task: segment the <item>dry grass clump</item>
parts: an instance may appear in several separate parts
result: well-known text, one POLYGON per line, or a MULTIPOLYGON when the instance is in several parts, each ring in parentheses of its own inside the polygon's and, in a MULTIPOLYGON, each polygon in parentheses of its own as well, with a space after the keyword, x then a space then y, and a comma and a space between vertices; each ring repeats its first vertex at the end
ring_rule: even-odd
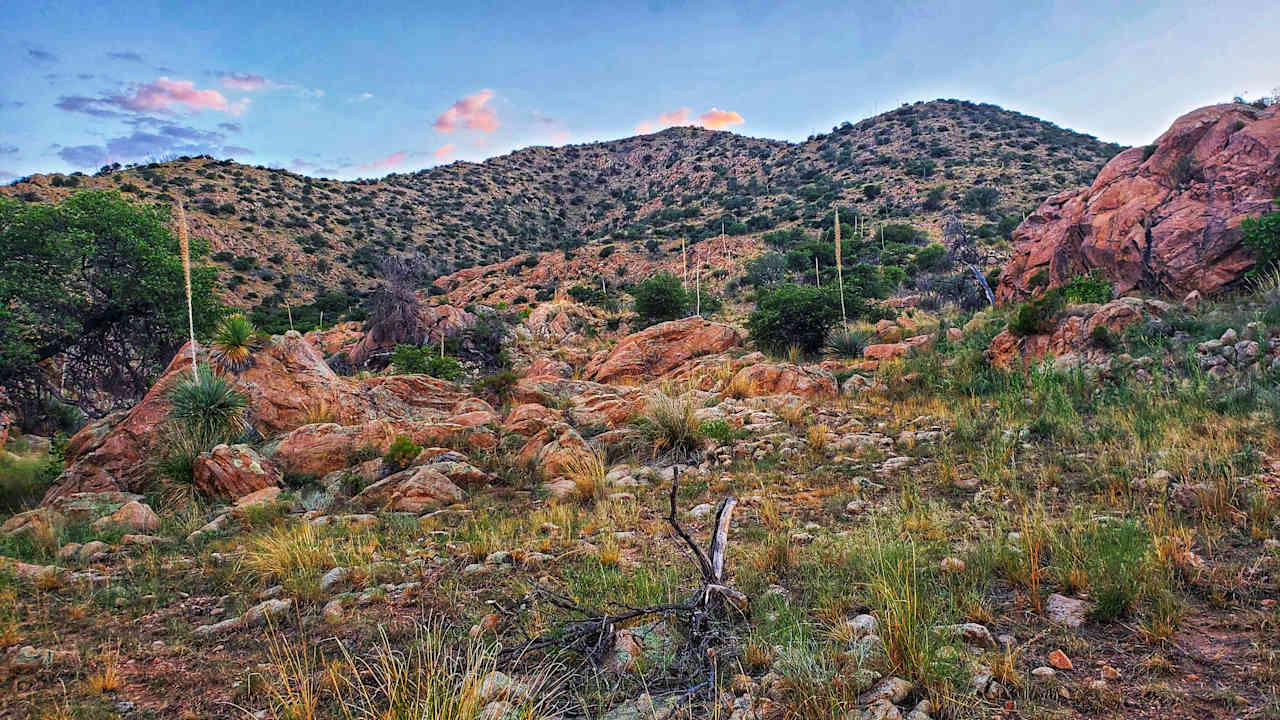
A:
POLYGON ((574 483, 573 497, 583 503, 599 500, 604 496, 606 489, 605 479, 607 471, 603 454, 598 450, 588 446, 585 450, 572 454, 562 465, 562 474, 574 483))
POLYGON ((692 391, 672 395, 668 388, 654 393, 650 396, 647 411, 638 422, 643 432, 653 444, 655 452, 661 451, 674 452, 690 452, 698 448, 702 442, 700 431, 701 424, 696 417, 697 405, 692 391))

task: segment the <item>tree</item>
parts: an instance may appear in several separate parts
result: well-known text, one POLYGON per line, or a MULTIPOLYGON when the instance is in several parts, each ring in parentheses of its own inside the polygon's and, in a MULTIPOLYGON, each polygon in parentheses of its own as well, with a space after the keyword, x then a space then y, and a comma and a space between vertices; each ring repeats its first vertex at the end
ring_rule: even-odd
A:
POLYGON ((634 299, 634 308, 642 325, 647 326, 684 317, 692 306, 693 298, 683 287, 679 279, 670 273, 660 273, 637 284, 630 292, 634 299))
MULTIPOLYGON (((138 400, 187 337, 187 311, 179 244, 168 228, 169 211, 166 206, 137 204, 112 191, 81 191, 56 204, 28 204, 0 197, 0 381, 28 427, 39 423, 50 401, 73 404, 95 418, 138 400), (60 376, 51 378, 46 361, 58 358, 60 376)), ((216 270, 199 264, 192 267, 193 316, 198 333, 211 329, 223 312, 213 293, 216 270)), ((192 260, 205 256, 206 244, 198 238, 191 239, 192 260)))
POLYGON ((991 211, 999 201, 1000 197, 1000 191, 995 187, 983 185, 970 188, 965 194, 964 199, 964 205, 968 208, 986 213, 991 211))
POLYGON ((783 284, 770 291, 760 291, 757 296, 757 307, 748 318, 747 326, 751 336, 759 347, 781 355, 794 345, 809 354, 817 352, 825 343, 829 330, 840 320, 839 295, 831 288, 819 288, 807 285, 783 284))
MULTIPOLYGON (((382 348, 404 344, 411 345, 422 345, 427 339, 427 331, 419 307, 416 288, 425 274, 425 262, 422 256, 415 254, 410 256, 386 255, 379 264, 383 280, 371 300, 368 320, 365 328, 368 340, 363 346, 382 348)), ((367 364, 373 358, 352 356, 351 361, 358 365, 367 364)))

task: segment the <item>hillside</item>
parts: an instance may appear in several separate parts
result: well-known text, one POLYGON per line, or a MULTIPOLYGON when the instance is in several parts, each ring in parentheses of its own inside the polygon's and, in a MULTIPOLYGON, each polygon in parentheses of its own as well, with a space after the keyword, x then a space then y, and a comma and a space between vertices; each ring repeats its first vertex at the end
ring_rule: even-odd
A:
MULTIPOLYGON (((384 254, 420 251, 430 259, 435 275, 504 260, 520 254, 575 247, 594 241, 642 244, 648 240, 700 239, 721 234, 756 236, 775 227, 821 226, 835 203, 883 220, 907 220, 938 235, 945 218, 955 215, 982 235, 999 236, 993 223, 1003 215, 1021 216, 1051 194, 1087 183, 1121 147, 989 104, 940 100, 906 106, 795 144, 685 126, 620 140, 561 147, 533 147, 478 163, 459 162, 419 172, 351 182, 310 178, 287 171, 201 157, 102 171, 93 176, 33 175, 0 190, 28 201, 54 200, 82 187, 118 188, 131 197, 159 203, 185 199, 193 234, 208 239, 228 302, 244 307, 310 299, 323 290, 367 288, 384 254), (997 189, 983 197, 965 195, 976 186, 997 189)), ((992 264, 1005 257, 997 248, 992 264)))

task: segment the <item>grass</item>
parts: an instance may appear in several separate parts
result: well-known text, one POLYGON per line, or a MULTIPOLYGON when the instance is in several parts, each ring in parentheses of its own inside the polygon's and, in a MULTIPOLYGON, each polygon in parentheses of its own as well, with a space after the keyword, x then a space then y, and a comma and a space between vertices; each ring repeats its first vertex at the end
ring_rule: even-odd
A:
POLYGON ((43 454, 14 457, 12 459, 0 457, 0 513, 14 513, 31 507, 38 502, 51 483, 61 471, 62 465, 59 460, 43 454))
POLYGON ((697 404, 692 392, 677 393, 667 388, 651 393, 646 412, 637 421, 641 430, 653 445, 655 452, 689 453, 701 446, 701 424, 696 417, 697 404))

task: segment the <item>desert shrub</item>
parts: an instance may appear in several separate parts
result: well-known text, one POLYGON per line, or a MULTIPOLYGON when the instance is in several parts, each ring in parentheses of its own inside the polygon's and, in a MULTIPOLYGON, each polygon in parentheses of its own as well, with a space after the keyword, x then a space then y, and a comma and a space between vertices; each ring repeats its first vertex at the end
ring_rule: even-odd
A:
POLYGON ((743 431, 735 429, 724 420, 719 419, 704 421, 699 427, 699 436, 714 440, 721 444, 728 444, 738 439, 744 435, 743 431))
POLYGON ((1045 333, 1052 331, 1056 315, 1062 305, 1062 296, 1055 292, 1050 292, 1039 298, 1026 302, 1018 308, 1009 324, 1010 331, 1016 335, 1024 336, 1045 333))
POLYGON ((406 435, 398 435, 394 439, 389 448, 382 458, 384 466, 388 471, 393 473, 407 468, 419 454, 422 448, 406 435))
POLYGON ((829 288, 823 289, 805 285, 783 284, 771 291, 759 293, 757 297, 757 307, 748 318, 747 327, 757 345, 779 355, 794 346, 809 354, 817 352, 823 345, 830 329, 840 318, 839 296, 829 288))
POLYGON ((508 369, 478 379, 472 386, 473 391, 478 395, 484 395, 495 399, 499 405, 504 404, 510 400, 514 392, 518 377, 514 371, 508 369))
POLYGON ((391 357, 391 362, 397 374, 423 374, 438 378, 453 381, 462 375, 462 368, 457 360, 446 355, 441 355, 435 348, 406 345, 397 345, 391 357))
POLYGON ((935 243, 927 246, 915 253, 911 263, 913 271, 934 271, 944 269, 947 264, 947 250, 943 245, 935 243))
POLYGON ((1077 276, 1059 288, 1059 292, 1069 301, 1075 303, 1107 303, 1113 298, 1113 289, 1111 283, 1106 280, 1097 269, 1087 275, 1077 276))
POLYGON ((767 252, 747 262, 746 271, 743 281, 755 287, 774 285, 785 281, 787 277, 787 262, 784 256, 776 252, 767 252))
POLYGON ((983 185, 970 188, 965 194, 963 200, 964 206, 969 209, 984 212, 991 212, 1000 199, 1000 191, 995 187, 983 185))
POLYGON ((641 325, 647 326, 684 317, 692 304, 692 299, 677 277, 669 273, 660 273, 639 283, 631 289, 630 293, 634 299, 634 308, 641 325))
POLYGON ((635 423, 647 439, 653 444, 655 451, 689 452, 696 449, 701 441, 701 424, 696 417, 697 404, 691 393, 675 394, 665 391, 657 391, 650 397, 647 410, 635 423))
POLYGON ((1280 267, 1280 200, 1277 200, 1277 211, 1255 218, 1247 218, 1242 221, 1240 226, 1243 237, 1243 242, 1253 253, 1256 263, 1249 275, 1255 278, 1280 267))

